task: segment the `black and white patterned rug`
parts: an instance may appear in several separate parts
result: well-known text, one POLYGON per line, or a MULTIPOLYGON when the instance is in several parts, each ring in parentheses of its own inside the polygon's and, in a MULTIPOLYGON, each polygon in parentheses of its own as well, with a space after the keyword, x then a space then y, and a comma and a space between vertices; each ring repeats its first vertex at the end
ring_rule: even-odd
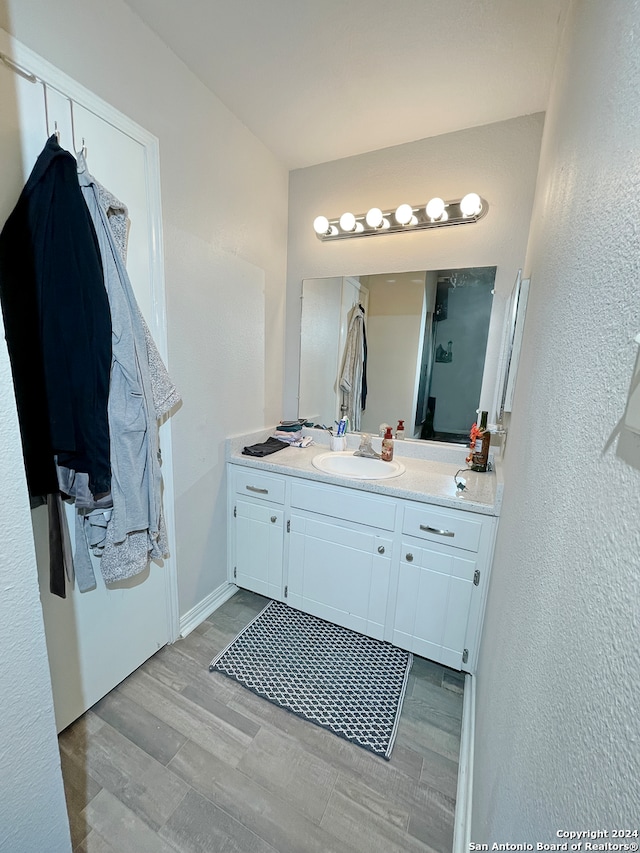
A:
POLYGON ((391 756, 413 655, 388 643, 376 640, 289 607, 281 602, 271 601, 210 664, 209 670, 224 673, 258 695, 387 759, 391 756))

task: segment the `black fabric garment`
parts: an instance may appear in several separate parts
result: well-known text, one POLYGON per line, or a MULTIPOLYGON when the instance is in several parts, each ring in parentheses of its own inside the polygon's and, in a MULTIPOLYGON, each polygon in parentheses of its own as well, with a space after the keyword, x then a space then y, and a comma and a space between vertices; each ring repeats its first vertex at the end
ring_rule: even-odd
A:
POLYGON ((77 178, 76 161, 52 136, 46 143, 19 198, 0 235, 0 295, 8 349, 11 362, 29 490, 32 497, 58 492, 54 453, 61 465, 89 475, 90 489, 97 495, 109 492, 111 479, 107 411, 111 357, 111 319, 98 242, 77 178))
POLYGON ((65 569, 65 521, 62 515, 64 511, 60 494, 52 494, 47 495, 49 531, 49 545, 50 563, 49 584, 50 592, 62 598, 66 598, 65 569))
POLYGON ((359 307, 363 315, 363 360, 361 386, 361 410, 365 412, 368 388, 367 387, 367 344, 366 331, 365 312, 363 307, 360 304, 359 307))
POLYGON ((249 446, 245 446, 242 452, 243 455, 258 457, 262 457, 278 451, 289 446, 288 442, 284 442, 274 437, 271 437, 264 442, 249 446))

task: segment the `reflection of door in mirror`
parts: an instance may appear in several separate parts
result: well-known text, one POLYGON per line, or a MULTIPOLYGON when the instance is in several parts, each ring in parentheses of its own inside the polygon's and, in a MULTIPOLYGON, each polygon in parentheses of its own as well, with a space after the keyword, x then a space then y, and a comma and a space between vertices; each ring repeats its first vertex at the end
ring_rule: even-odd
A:
POLYGON ((366 318, 367 360, 367 396, 360 427, 361 431, 377 434, 381 423, 389 423, 393 428, 399 419, 405 420, 406 437, 466 443, 479 403, 496 267, 462 270, 426 271, 363 276, 352 278, 307 279, 303 283, 299 406, 299 416, 330 426, 340 416, 341 398, 336 381, 344 353, 346 313, 357 300, 363 302, 365 290, 369 296, 366 318), (349 287, 357 294, 349 299, 349 287))

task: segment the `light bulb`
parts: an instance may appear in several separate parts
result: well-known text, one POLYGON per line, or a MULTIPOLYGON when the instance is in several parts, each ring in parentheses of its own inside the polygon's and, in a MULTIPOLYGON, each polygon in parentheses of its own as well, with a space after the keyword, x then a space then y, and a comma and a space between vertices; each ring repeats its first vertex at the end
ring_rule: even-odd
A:
POLYGON ((412 219, 413 215, 413 210, 410 204, 402 204, 395 210, 395 217, 397 222, 401 225, 406 225, 410 223, 412 219))
POLYGON ((432 222, 441 219, 445 211, 445 204, 444 200, 438 197, 434 197, 426 204, 425 212, 432 222))
POLYGON ((326 235, 329 230, 329 223, 328 219, 324 216, 320 215, 315 218, 313 224, 314 231, 319 235, 326 235))
POLYGON ((350 212, 346 212, 341 215, 339 222, 341 229, 346 232, 351 232, 355 230, 356 224, 356 220, 354 215, 350 212))
POLYGON ((460 208, 463 216, 473 216, 479 214, 482 208, 482 203, 478 194, 474 193, 469 193, 463 197, 460 203, 460 208))
POLYGON ((366 215, 366 222, 369 227, 374 228, 379 228, 383 223, 383 216, 382 211, 378 208, 374 207, 369 210, 366 215))

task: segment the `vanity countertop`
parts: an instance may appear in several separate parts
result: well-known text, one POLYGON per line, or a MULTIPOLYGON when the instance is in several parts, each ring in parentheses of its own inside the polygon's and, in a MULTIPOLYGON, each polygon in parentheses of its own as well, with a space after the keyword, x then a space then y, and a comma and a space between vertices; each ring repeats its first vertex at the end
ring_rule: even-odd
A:
MULTIPOLYGON (((465 464, 466 448, 427 442, 395 442, 394 458, 401 460, 407 470, 399 476, 384 480, 364 480, 324 473, 313 466, 311 459, 329 449, 329 435, 319 430, 306 429, 303 434, 313 436, 315 443, 305 448, 287 447, 265 457, 254 457, 241 454, 244 446, 264 441, 273 434, 273 430, 264 430, 226 439, 226 461, 239 465, 384 495, 494 516, 500 515, 503 487, 500 464, 495 464, 493 472, 479 473, 470 471, 465 464), (459 471, 458 478, 466 480, 466 489, 461 493, 457 491, 454 475, 459 471)), ((348 436, 348 449, 358 449, 359 435, 348 436)), ((373 437, 374 448, 379 450, 375 443, 381 440, 373 437)))

